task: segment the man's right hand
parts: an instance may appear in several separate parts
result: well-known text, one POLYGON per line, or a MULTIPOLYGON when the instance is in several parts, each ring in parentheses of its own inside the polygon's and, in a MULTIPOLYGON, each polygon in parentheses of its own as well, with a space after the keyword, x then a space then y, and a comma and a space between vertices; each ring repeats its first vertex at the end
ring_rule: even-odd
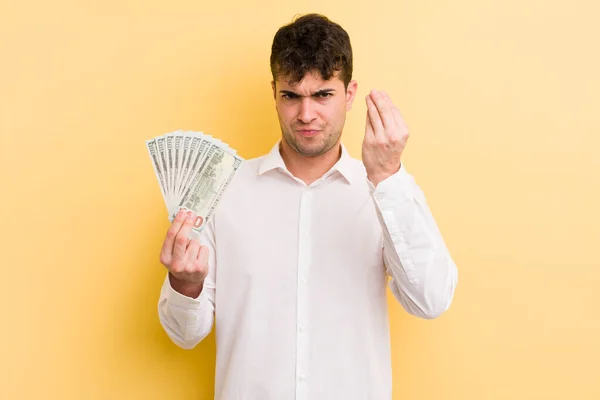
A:
POLYGON ((193 298, 197 298, 202 290, 203 284, 208 272, 208 259, 209 249, 205 246, 201 246, 197 239, 190 239, 195 216, 193 212, 189 211, 180 210, 176 216, 168 231, 161 250, 160 257, 160 262, 168 269, 170 282, 173 289, 186 296, 193 298))

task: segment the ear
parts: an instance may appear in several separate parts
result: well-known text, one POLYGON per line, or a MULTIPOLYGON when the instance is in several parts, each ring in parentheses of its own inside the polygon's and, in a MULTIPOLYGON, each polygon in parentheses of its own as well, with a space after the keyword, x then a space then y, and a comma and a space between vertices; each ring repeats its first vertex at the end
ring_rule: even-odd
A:
POLYGON ((274 100, 275 98, 276 100, 276 88, 275 81, 271 81, 271 85, 273 93, 274 100))
POLYGON ((348 84, 348 86, 346 90, 346 111, 350 111, 357 92, 357 81, 355 80, 351 80, 348 84))

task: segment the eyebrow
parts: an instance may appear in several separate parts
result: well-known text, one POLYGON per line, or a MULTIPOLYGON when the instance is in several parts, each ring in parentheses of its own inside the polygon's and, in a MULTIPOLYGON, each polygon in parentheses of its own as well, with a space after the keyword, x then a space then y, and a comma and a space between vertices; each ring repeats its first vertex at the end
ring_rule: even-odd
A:
MULTIPOLYGON (((311 94, 311 96, 314 96, 335 92, 335 89, 331 88, 324 88, 326 89, 321 89, 311 94)), ((302 97, 301 95, 293 91, 287 90, 280 90, 279 92, 282 94, 286 94, 295 96, 302 97)))

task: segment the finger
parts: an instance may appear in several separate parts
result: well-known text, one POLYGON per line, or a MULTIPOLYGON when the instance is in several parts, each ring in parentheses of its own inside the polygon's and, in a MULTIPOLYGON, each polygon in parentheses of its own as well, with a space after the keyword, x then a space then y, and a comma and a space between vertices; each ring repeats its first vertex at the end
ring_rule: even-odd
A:
POLYGON ((197 258, 198 262, 198 263, 201 267, 205 268, 208 266, 209 252, 209 248, 206 246, 200 246, 197 258))
POLYGON ((383 96, 391 110, 396 124, 395 130, 385 130, 388 135, 398 136, 396 138, 404 142, 408 137, 408 129, 404 120, 404 119, 399 110, 393 103, 389 96, 386 92, 382 92, 383 96))
POLYGON ((385 98, 386 99, 394 117, 396 123, 398 127, 406 127, 406 124, 404 119, 401 113, 398 108, 394 105, 391 99, 387 93, 386 92, 382 92, 385 98))
POLYGON ((391 110, 395 120, 396 124, 397 132, 399 132, 401 140, 406 140, 409 136, 408 128, 404 119, 404 118, 399 110, 393 103, 389 96, 386 92, 382 92, 391 110))
POLYGON ((371 97, 374 102, 383 125, 385 129, 393 129, 395 126, 395 121, 392 110, 389 106, 387 101, 381 92, 373 90, 371 93, 371 97))
POLYGON ((382 95, 388 106, 388 107, 391 111, 392 116, 396 125, 399 126, 401 121, 398 118, 399 111, 398 110, 393 103, 387 92, 383 91, 382 90, 382 95))
POLYGON ((371 122, 370 119, 368 109, 366 113, 365 132, 365 140, 370 141, 374 140, 375 136, 373 127, 371 122))
POLYGON ((185 220, 178 233, 175 239, 175 243, 173 249, 173 257, 185 259, 185 254, 189 241, 190 235, 193 225, 195 219, 195 215, 192 211, 188 211, 185 220))
POLYGON ((400 112, 396 107, 393 111, 397 124, 400 127, 406 127, 406 124, 403 117, 400 112))
POLYGON ((373 128, 373 133, 376 138, 380 136, 384 135, 384 127, 379 114, 375 105, 370 95, 366 97, 367 108, 370 121, 373 128))
POLYGON ((174 244, 175 239, 182 225, 185 220, 186 213, 184 210, 180 210, 177 214, 173 222, 167 231, 167 235, 163 243, 160 254, 160 262, 166 265, 170 264, 170 260, 172 255, 174 244))
POLYGON ((195 266, 196 260, 197 260, 200 247, 200 242, 196 239, 192 239, 187 247, 185 254, 185 263, 187 272, 192 272, 192 270, 195 266))

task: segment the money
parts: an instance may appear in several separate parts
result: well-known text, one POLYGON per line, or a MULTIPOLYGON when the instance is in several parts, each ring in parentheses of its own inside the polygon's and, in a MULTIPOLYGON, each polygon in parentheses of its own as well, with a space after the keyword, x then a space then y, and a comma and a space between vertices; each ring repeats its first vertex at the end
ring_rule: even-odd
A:
POLYGON ((193 230, 198 233, 202 231, 204 227, 214 212, 223 194, 243 161, 239 155, 225 143, 202 132, 178 130, 146 141, 146 147, 166 206, 169 219, 171 223, 180 209, 193 211, 196 215, 193 230))

